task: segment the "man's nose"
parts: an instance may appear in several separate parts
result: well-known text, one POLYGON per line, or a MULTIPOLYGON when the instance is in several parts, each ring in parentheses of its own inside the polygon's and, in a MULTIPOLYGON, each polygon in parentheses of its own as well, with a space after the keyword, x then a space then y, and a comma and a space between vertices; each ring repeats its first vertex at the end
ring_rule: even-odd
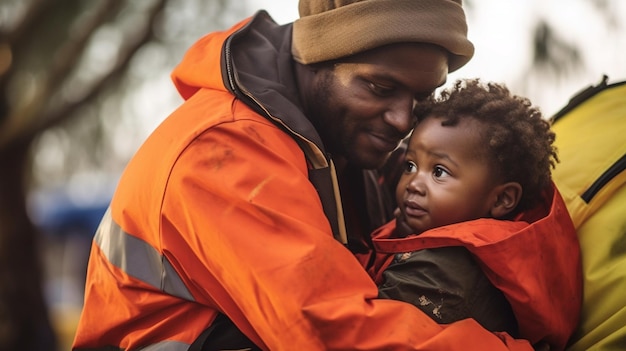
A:
POLYGON ((390 105, 384 116, 385 122, 396 129, 401 135, 406 136, 414 126, 415 118, 413 114, 413 98, 411 97, 404 98, 399 99, 390 104, 390 105))

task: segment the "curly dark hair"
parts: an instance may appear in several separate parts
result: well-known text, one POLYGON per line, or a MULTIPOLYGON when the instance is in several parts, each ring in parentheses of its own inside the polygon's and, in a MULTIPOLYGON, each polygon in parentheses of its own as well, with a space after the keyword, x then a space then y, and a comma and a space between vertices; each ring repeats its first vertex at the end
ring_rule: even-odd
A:
POLYGON ((556 148, 553 144, 555 137, 550 124, 542 115, 539 109, 533 106, 527 98, 513 95, 505 85, 493 82, 484 83, 479 79, 456 80, 452 87, 441 91, 439 96, 431 96, 425 101, 416 104, 414 112, 417 117, 417 123, 430 116, 442 119, 442 126, 456 125, 461 118, 475 118, 489 128, 483 128, 482 136, 486 147, 485 152, 493 167, 493 171, 505 182, 512 181, 518 182, 523 188, 520 201, 513 214, 530 208, 540 201, 542 190, 551 183, 551 169, 559 162, 556 148))

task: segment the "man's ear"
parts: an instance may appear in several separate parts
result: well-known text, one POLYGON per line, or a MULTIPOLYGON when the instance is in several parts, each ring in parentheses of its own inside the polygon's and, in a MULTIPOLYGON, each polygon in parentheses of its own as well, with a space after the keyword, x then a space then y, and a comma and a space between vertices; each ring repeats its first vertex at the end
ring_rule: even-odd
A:
POLYGON ((505 216, 515 209, 519 202, 522 194, 522 188, 520 184, 516 182, 509 182, 502 184, 498 185, 495 190, 496 196, 496 200, 492 206, 491 211, 491 216, 494 218, 501 218, 505 216))

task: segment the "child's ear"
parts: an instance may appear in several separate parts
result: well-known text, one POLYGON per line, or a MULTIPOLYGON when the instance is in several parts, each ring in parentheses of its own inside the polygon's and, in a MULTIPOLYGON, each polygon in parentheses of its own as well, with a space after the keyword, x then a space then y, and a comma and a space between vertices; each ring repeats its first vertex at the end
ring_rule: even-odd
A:
POLYGON ((509 182, 502 184, 498 185, 495 190, 496 194, 496 200, 492 206, 491 211, 491 216, 494 218, 501 218, 505 216, 515 209, 519 202, 522 194, 522 188, 520 184, 516 182, 509 182))

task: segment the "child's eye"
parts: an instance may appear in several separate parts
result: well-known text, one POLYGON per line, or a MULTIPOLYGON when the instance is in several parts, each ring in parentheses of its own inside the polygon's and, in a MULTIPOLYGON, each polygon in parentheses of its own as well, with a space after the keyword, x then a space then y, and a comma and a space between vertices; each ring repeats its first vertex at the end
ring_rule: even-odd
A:
POLYGON ((411 161, 406 161, 405 163, 405 167, 404 172, 407 173, 414 173, 417 171, 417 167, 415 163, 411 161))
POLYGON ((436 166, 433 171, 433 174, 435 178, 440 178, 451 175, 441 166, 436 166))

